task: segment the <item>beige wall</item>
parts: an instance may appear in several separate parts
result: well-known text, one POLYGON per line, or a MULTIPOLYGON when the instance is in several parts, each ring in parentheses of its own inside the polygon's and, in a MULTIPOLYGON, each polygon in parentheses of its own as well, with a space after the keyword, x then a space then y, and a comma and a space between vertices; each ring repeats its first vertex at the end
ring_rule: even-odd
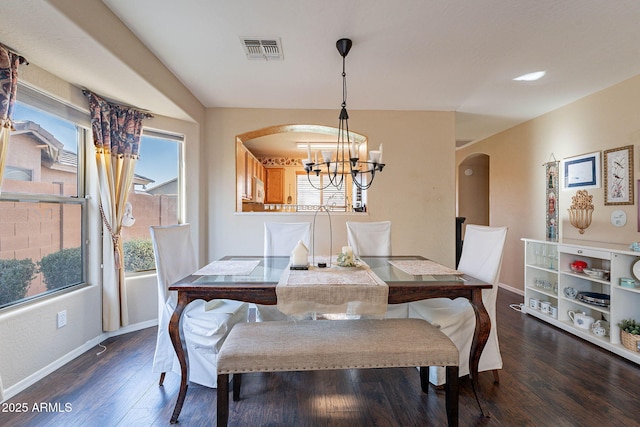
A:
MULTIPOLYGON (((89 200, 89 265, 88 280, 89 286, 24 306, 5 309, 0 312, 0 400, 8 398, 72 358, 95 345, 106 337, 101 328, 100 225, 97 203, 96 168, 89 162, 90 183, 87 191, 92 196, 89 200), (56 313, 67 309, 67 326, 60 329, 55 328, 56 313)), ((134 36, 121 22, 117 21, 102 2, 69 2, 53 1, 73 22, 86 29, 87 37, 92 37, 110 49, 111 53, 121 58, 126 66, 138 71, 145 81, 160 89, 163 95, 172 100, 191 120, 187 121, 157 115, 152 119, 145 121, 145 127, 171 131, 185 136, 184 164, 188 165, 180 182, 182 189, 190 189, 180 206, 181 220, 191 223, 200 258, 204 260, 206 225, 200 220, 205 216, 207 196, 201 183, 206 183, 201 167, 207 163, 201 154, 203 136, 201 129, 204 118, 204 107, 134 36), (87 20, 87 15, 100 18, 87 20)), ((27 66, 21 66, 19 73, 20 80, 41 91, 82 110, 88 110, 87 101, 80 89, 42 69, 32 62, 27 66)), ((155 279, 146 278, 133 285, 141 287, 127 289, 131 310, 140 310, 129 315, 132 322, 153 321, 156 311, 155 279)), ((147 108, 153 111, 153 105, 146 103, 147 108)), ((112 85, 117 88, 116 76, 112 85)))
MULTIPOLYGON (((392 250, 396 254, 420 254, 451 266, 455 264, 455 214, 454 113, 448 112, 350 111, 350 129, 367 136, 372 147, 384 143, 385 168, 369 191, 369 210, 368 214, 344 213, 332 213, 333 243, 334 251, 346 243, 346 220, 367 221, 392 220, 392 250)), ((300 213, 235 213, 235 135, 278 124, 306 123, 333 126, 337 125, 337 111, 329 110, 216 109, 208 109, 206 121, 206 155, 208 172, 209 200, 207 220, 209 225, 209 260, 231 254, 263 254, 263 222, 268 221, 296 222, 313 220, 313 215, 300 213)), ((328 251, 327 226, 323 215, 318 217, 317 251, 328 251)))
MULTIPOLYGON (((484 153, 490 156, 490 225, 507 225, 509 230, 500 282, 523 290, 523 243, 519 240, 524 237, 545 239, 545 171, 542 165, 549 160, 552 154, 559 160, 577 155, 630 145, 634 145, 635 154, 634 165, 635 177, 639 179, 637 161, 640 135, 640 75, 609 88, 463 149, 456 152, 456 165, 474 153, 484 153)), ((595 208, 592 224, 582 236, 569 224, 567 211, 576 190, 560 191, 559 198, 560 224, 560 237, 601 242, 629 244, 640 239, 637 228, 637 205, 615 206, 604 206, 604 188, 589 190, 593 198, 595 208), (628 219, 626 226, 620 228, 610 225, 610 213, 616 209, 625 210, 628 219)))

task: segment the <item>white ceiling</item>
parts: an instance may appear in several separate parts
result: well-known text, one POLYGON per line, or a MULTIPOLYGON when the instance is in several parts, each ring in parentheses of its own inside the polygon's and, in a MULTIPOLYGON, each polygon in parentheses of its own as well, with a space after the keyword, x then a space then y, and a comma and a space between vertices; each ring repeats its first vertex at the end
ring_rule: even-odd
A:
MULTIPOLYGON (((353 39, 353 47, 346 61, 348 92, 347 106, 351 110, 443 110, 456 112, 456 139, 466 141, 481 139, 574 101, 582 97, 640 74, 640 0, 348 0, 102 0, 206 107, 300 108, 336 109, 336 123, 342 95, 341 60, 334 43, 343 36, 353 39), (248 61, 240 43, 242 37, 281 38, 284 61, 248 61), (522 83, 511 81, 517 75, 546 69, 547 75, 537 82, 522 83)), ((101 0, 2 0, 0 19, 0 40, 26 56, 28 60, 68 81, 156 113, 180 116, 179 109, 138 75, 59 12, 71 4, 81 8, 84 2, 96 3, 101 0), (113 75, 120 76, 125 85, 115 85, 113 75)), ((100 17, 86 17, 100 23, 100 17)))

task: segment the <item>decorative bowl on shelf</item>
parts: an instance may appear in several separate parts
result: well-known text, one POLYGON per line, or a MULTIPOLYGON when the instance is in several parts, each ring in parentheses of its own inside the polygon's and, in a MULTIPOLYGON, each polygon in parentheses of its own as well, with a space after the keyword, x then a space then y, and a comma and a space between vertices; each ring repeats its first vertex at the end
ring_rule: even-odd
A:
POLYGON ((585 268, 589 268, 586 262, 579 260, 577 260, 570 264, 570 269, 574 272, 578 273, 582 273, 585 268))
POLYGON ((563 290, 564 295, 568 298, 570 298, 575 299, 578 293, 578 292, 575 288, 571 287, 565 287, 563 290))
POLYGON ((587 276, 594 278, 603 279, 607 279, 609 275, 609 271, 601 269, 594 268, 588 269, 590 268, 584 268, 583 271, 587 276))

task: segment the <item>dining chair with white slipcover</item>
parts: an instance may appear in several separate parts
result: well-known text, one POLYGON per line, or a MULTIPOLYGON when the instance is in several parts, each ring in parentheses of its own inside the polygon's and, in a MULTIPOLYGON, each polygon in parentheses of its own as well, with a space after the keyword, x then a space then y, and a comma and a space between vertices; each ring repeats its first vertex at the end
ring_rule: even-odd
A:
MULTIPOLYGON (((392 256, 391 231, 391 221, 366 222, 362 222, 346 221, 348 245, 351 246, 356 256, 392 256)), ((385 318, 408 318, 408 303, 388 305, 385 318)))
MULTIPOLYGON (((483 289, 482 294, 483 302, 492 323, 488 340, 479 361, 479 372, 493 370, 495 383, 499 381, 498 371, 503 365, 497 336, 496 305, 499 278, 507 232, 507 227, 491 227, 470 224, 466 226, 461 256, 457 270, 493 285, 492 289, 483 289)), ((436 298, 409 303, 409 318, 422 318, 439 327, 458 347, 460 359, 459 368, 459 376, 469 375, 469 356, 475 325, 475 314, 468 300, 463 298, 454 299, 436 298)), ((430 367, 430 382, 437 386, 445 383, 445 371, 438 367, 430 367)))
MULTIPOLYGON (((293 223, 271 222, 264 222, 264 256, 291 256, 291 253, 299 241, 303 242, 308 249, 310 246, 311 222, 297 222, 293 223)), ((287 316, 278 310, 275 305, 266 305, 256 304, 257 311, 255 320, 262 321, 287 320, 287 316)))
POLYGON ((346 221, 348 245, 351 246, 356 256, 392 256, 391 233, 391 221, 365 222, 346 221))
MULTIPOLYGON (((191 237, 190 224, 168 226, 151 226, 150 231, 153 244, 158 286, 158 333, 152 371, 160 374, 159 384, 163 385, 165 373, 170 371, 181 374, 180 366, 168 332, 168 324, 177 304, 177 292, 167 290, 171 284, 199 270, 191 237)), ((196 300, 187 306, 182 317, 184 336, 188 350, 189 380, 207 387, 217 388, 217 356, 224 340, 235 323, 247 322, 248 304, 239 301, 223 300, 215 301, 214 307, 208 311, 204 300, 196 300)))

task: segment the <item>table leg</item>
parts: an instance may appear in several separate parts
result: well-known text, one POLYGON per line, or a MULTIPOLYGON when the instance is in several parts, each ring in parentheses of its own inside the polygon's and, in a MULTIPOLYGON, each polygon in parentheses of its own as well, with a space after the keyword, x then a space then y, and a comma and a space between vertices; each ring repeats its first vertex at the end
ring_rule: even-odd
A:
POLYGON ((181 381, 179 393, 177 400, 170 422, 172 424, 176 424, 184 402, 188 386, 189 371, 187 350, 182 327, 182 315, 184 310, 188 303, 184 294, 178 292, 178 302, 169 324, 169 334, 181 367, 181 381))
POLYGON ((478 366, 480 357, 489 337, 491 326, 491 321, 482 300, 482 289, 474 289, 472 291, 471 304, 474 310, 476 321, 469 362, 470 376, 474 385, 478 386, 478 366))

